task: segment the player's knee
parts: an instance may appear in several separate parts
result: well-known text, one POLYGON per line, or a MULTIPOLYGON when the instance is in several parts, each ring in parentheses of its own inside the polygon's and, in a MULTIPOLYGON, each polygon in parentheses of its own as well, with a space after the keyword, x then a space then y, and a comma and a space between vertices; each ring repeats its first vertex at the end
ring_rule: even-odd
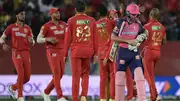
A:
POLYGON ((134 72, 135 76, 134 74, 135 78, 134 76, 135 80, 136 81, 141 80, 145 80, 142 69, 141 67, 137 67, 134 72))
POLYGON ((125 72, 119 71, 121 72, 116 72, 115 80, 115 84, 120 86, 124 86, 125 84, 125 72))

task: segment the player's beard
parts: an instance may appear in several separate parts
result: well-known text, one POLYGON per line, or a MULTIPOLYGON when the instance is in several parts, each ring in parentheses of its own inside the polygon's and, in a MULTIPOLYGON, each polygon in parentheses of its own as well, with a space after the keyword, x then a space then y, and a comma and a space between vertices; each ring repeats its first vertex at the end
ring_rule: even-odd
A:
POLYGON ((60 20, 60 16, 54 16, 54 20, 59 21, 60 20))
POLYGON ((25 18, 21 18, 21 19, 18 17, 17 16, 18 21, 22 22, 23 24, 25 22, 25 18))

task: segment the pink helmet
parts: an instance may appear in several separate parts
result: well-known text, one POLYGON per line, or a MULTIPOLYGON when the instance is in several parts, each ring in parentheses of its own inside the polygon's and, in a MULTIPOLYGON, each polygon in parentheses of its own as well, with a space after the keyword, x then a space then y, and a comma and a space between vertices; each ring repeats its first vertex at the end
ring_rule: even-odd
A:
POLYGON ((129 4, 126 9, 126 11, 130 13, 131 14, 140 14, 139 7, 138 5, 134 4, 129 4))

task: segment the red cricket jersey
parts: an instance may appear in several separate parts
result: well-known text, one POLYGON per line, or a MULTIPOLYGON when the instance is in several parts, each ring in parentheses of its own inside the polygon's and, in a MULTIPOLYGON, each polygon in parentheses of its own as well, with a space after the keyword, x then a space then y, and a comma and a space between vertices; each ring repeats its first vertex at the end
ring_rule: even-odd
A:
POLYGON ((156 20, 150 20, 149 23, 148 22, 145 26, 144 24, 144 28, 148 30, 149 34, 148 38, 145 44, 148 49, 159 50, 160 50, 162 43, 162 41, 166 33, 165 27, 160 23, 156 20))
POLYGON ((53 43, 46 42, 46 46, 47 50, 49 48, 55 49, 59 49, 64 48, 64 36, 66 28, 66 23, 62 21, 59 21, 58 25, 56 25, 51 21, 48 22, 42 26, 41 30, 40 34, 41 33, 46 37, 55 37, 58 42, 55 44, 51 44, 53 43))
POLYGON ((12 38, 12 48, 16 50, 24 51, 25 50, 29 50, 29 44, 28 37, 32 37, 33 36, 32 31, 30 27, 28 25, 24 24, 23 27, 21 27, 16 23, 9 25, 4 32, 5 35, 7 36, 11 36, 12 38))
POLYGON ((67 31, 65 35, 65 57, 67 57, 68 53, 69 45, 71 48, 71 57, 86 58, 90 58, 96 52, 95 39, 96 30, 96 26, 94 18, 91 17, 84 14, 76 14, 75 16, 71 17, 68 21, 68 26, 67 31))
POLYGON ((99 19, 96 23, 97 30, 96 34, 97 32, 98 42, 98 57, 101 59, 107 58, 109 56, 108 52, 109 46, 110 48, 111 38, 111 34, 115 24, 115 22, 110 20, 109 19, 105 17, 106 18, 103 18, 99 19))

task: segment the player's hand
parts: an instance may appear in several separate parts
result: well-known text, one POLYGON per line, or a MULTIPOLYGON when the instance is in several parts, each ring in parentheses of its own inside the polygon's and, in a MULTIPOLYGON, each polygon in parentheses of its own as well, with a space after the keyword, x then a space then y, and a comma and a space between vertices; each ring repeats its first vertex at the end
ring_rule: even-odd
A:
POLYGON ((135 46, 138 44, 138 41, 135 39, 131 40, 130 41, 129 39, 128 44, 135 46))
POLYGON ((98 57, 97 56, 93 56, 93 64, 96 64, 98 61, 98 57))
POLYGON ((46 42, 51 42, 49 43, 56 44, 57 42, 57 41, 55 37, 48 37, 47 39, 46 37, 46 42))
POLYGON ((141 6, 139 9, 142 14, 146 9, 144 6, 141 6))
POLYGON ((104 66, 107 65, 108 59, 106 57, 103 61, 103 64, 104 66))
POLYGON ((10 49, 10 48, 7 44, 3 44, 3 50, 5 51, 9 51, 10 49))
POLYGON ((31 45, 32 43, 32 48, 35 44, 35 42, 33 38, 32 37, 28 37, 28 40, 31 45))
POLYGON ((68 61, 68 57, 64 57, 64 62, 67 63, 68 61))

